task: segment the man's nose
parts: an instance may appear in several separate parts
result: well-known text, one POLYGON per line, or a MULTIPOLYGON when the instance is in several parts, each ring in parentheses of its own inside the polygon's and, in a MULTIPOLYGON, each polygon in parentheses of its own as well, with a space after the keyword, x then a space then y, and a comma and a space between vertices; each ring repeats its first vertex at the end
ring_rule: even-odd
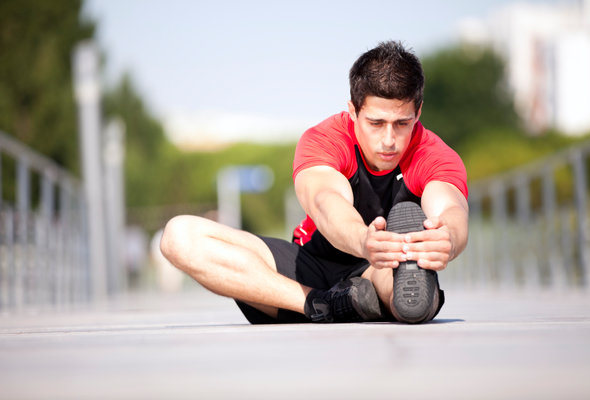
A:
POLYGON ((394 147, 395 143, 395 137, 393 127, 390 125, 388 125, 385 131, 385 133, 382 139, 382 143, 384 147, 389 148, 390 148, 394 147))

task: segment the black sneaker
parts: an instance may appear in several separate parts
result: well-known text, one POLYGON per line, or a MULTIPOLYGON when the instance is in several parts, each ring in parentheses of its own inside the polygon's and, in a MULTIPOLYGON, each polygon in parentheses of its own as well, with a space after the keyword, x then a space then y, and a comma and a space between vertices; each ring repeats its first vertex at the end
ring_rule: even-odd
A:
POLYGON ((378 320, 382 318, 380 303, 375 289, 373 285, 369 280, 359 277, 354 277, 339 283, 327 291, 313 290, 308 297, 305 307, 305 314, 314 322, 349 322, 372 321, 378 320))
MULTIPOLYGON (((437 306, 439 302, 438 295, 437 274, 434 270, 421 269, 414 260, 399 263, 398 268, 393 269, 394 285, 392 310, 396 319, 402 322, 411 323, 420 323, 432 319, 438 310, 437 306)), ((387 221, 387 230, 401 234, 420 231, 424 230, 423 222, 426 218, 420 206, 412 202, 403 202, 395 205, 389 213, 387 221)))

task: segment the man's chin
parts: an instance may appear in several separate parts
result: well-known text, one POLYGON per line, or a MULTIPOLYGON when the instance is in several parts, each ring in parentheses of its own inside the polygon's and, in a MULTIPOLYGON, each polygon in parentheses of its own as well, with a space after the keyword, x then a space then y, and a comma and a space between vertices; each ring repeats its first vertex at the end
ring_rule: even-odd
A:
POLYGON ((397 163, 380 163, 375 166, 374 171, 378 172, 389 171, 394 169, 397 167, 397 163))

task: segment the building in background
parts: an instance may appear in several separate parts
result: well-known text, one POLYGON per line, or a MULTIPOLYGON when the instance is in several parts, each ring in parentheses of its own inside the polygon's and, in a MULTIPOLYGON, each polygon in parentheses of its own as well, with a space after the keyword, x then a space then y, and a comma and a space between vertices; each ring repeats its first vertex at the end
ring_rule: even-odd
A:
POLYGON ((516 3, 500 9, 486 20, 467 20, 461 24, 461 38, 463 42, 490 45, 506 60, 508 83, 513 93, 516 110, 532 134, 539 133, 546 129, 553 128, 570 135, 578 135, 590 132, 590 0, 579 0, 550 4, 516 3))

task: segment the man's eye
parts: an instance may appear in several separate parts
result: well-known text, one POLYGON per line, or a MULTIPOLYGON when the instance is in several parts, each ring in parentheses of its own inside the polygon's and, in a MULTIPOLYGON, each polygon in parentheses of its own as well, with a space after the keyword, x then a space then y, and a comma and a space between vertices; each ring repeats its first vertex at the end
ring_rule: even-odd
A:
POLYGON ((382 123, 380 122, 370 122, 370 125, 373 126, 377 127, 382 125, 382 123))

